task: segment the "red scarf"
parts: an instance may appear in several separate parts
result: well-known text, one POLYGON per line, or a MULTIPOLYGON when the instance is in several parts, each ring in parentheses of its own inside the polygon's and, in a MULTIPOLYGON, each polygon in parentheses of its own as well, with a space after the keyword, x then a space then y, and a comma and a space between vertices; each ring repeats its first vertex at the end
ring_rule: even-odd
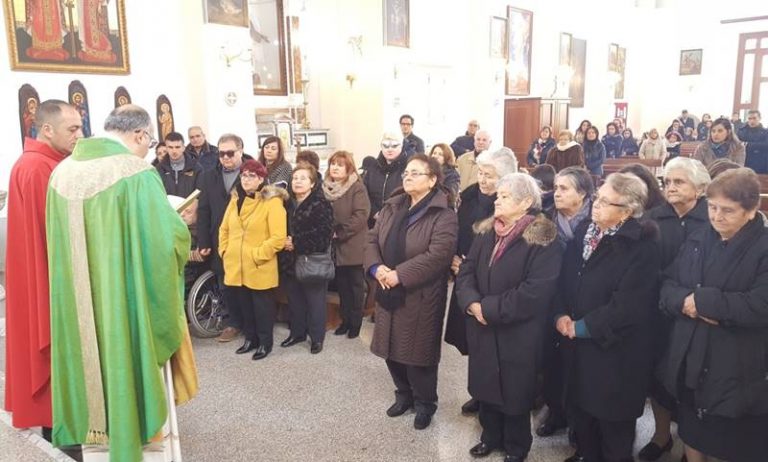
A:
POLYGON ((489 267, 496 263, 510 243, 515 241, 536 218, 531 215, 524 215, 510 226, 505 224, 498 218, 494 220, 494 230, 496 234, 496 241, 489 264, 489 267))

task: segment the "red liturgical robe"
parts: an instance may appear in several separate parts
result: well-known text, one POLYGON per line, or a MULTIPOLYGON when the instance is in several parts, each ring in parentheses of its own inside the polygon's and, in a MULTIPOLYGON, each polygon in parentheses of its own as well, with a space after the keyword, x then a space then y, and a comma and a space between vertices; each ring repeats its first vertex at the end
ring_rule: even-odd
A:
POLYGON ((52 171, 64 156, 46 144, 26 137, 23 153, 14 166, 11 173, 8 200, 8 218, 6 275, 7 291, 6 312, 7 320, 5 409, 12 413, 12 424, 19 428, 38 426, 52 427, 50 373, 51 375, 49 289, 45 221, 45 210, 48 181, 52 171))

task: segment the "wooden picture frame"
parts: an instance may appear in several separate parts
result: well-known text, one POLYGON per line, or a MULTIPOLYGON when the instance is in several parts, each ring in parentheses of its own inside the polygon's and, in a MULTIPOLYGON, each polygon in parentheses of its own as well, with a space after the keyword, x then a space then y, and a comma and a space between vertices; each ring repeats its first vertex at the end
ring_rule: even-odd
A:
POLYGON ((131 104, 131 98, 129 93, 125 87, 120 86, 115 90, 114 97, 114 107, 116 108, 127 104, 131 104))
POLYGON ((490 30, 489 54, 491 58, 498 58, 507 59, 507 39, 508 35, 507 30, 507 19, 503 17, 493 16, 490 19, 490 23, 489 32, 490 30))
POLYGON ((32 85, 24 83, 18 90, 19 102, 19 118, 22 146, 26 137, 36 139, 37 131, 35 125, 36 111, 40 104, 40 99, 37 91, 32 85))
POLYGON ((533 31, 533 12, 526 10, 508 6, 507 10, 508 46, 505 93, 511 96, 525 96, 530 94, 532 41, 533 31))
POLYGON ((285 21, 283 11, 283 0, 248 0, 248 12, 250 24, 253 91, 255 95, 288 95, 287 79, 286 52, 285 33, 284 29, 285 21))
POLYGON ((681 50, 680 54, 679 75, 700 75, 702 68, 703 49, 689 49, 687 50, 681 50))
POLYGON ((124 0, 117 0, 105 3, 101 0, 85 0, 69 3, 68 8, 58 1, 14 0, 5 0, 6 29, 11 70, 22 71, 110 74, 130 74, 126 27, 124 0), (88 24, 81 37, 80 24, 88 24))
POLYGON ((573 39, 572 34, 563 32, 564 33, 560 33, 559 50, 559 65, 566 66, 571 66, 571 59, 572 41, 573 39))
POLYGON ((571 99, 571 108, 584 108, 585 90, 586 62, 587 41, 582 39, 574 38, 572 42, 572 55, 571 60, 573 72, 569 88, 569 96, 571 99))
POLYGON ((410 21, 409 0, 383 0, 383 37, 385 46, 393 46, 406 48, 410 48, 410 21))
POLYGON ((225 8, 221 0, 203 0, 204 12, 204 22, 209 23, 223 25, 242 27, 249 27, 248 4, 247 0, 226 0, 227 4, 225 8))
POLYGON ((74 106, 80 115, 82 123, 82 131, 84 139, 92 136, 91 126, 91 122, 89 106, 89 100, 87 92, 83 84, 78 80, 74 80, 69 84, 68 91, 68 101, 70 105, 74 106))
POLYGON ((162 94, 156 99, 157 136, 158 141, 164 141, 166 136, 170 133, 175 131, 175 125, 172 106, 171 102, 166 95, 162 94))

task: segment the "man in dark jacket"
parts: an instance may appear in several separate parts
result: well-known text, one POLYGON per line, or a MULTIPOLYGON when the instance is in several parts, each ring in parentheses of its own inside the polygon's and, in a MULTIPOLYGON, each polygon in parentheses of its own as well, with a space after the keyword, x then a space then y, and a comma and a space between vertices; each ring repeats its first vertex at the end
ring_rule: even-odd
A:
POLYGON ((759 174, 764 174, 768 173, 768 129, 764 128, 761 123, 761 113, 757 110, 752 110, 748 112, 747 123, 738 130, 737 135, 740 140, 745 143, 746 157, 745 166, 752 169, 759 174))
MULTIPOLYGON (((212 270, 216 273, 219 283, 219 287, 224 288, 223 280, 224 272, 221 259, 218 254, 219 229, 230 198, 230 194, 239 182, 240 167, 244 159, 252 159, 252 157, 243 154, 243 142, 239 136, 232 134, 225 134, 220 137, 218 144, 219 163, 216 167, 203 173, 200 177, 199 186, 201 193, 198 206, 198 222, 197 227, 198 251, 201 256, 210 258, 212 270)), ((242 324, 242 316, 234 310, 230 309, 229 325, 222 333, 218 340, 222 342, 227 342, 235 339, 239 334, 242 324)))
POLYGON ((414 134, 413 131, 414 120, 412 116, 405 114, 400 117, 399 121, 402 134, 404 138, 403 141, 403 149, 409 156, 418 153, 425 153, 425 146, 422 139, 414 134))
POLYGON ((196 189, 198 189, 198 181, 202 170, 195 159, 190 155, 184 153, 184 140, 182 135, 176 132, 172 132, 165 136, 165 143, 168 154, 160 161, 156 167, 161 178, 167 194, 183 197, 187 197, 196 189))
POLYGON ((188 135, 190 142, 185 149, 185 154, 188 154, 197 160, 202 169, 206 171, 216 168, 218 164, 218 150, 216 146, 212 146, 207 142, 206 137, 201 127, 197 126, 191 126, 188 131, 188 135))
POLYGON ((475 134, 480 127, 478 121, 473 119, 469 121, 465 135, 457 137, 450 146, 453 150, 456 158, 467 152, 474 151, 475 147, 474 140, 475 134))

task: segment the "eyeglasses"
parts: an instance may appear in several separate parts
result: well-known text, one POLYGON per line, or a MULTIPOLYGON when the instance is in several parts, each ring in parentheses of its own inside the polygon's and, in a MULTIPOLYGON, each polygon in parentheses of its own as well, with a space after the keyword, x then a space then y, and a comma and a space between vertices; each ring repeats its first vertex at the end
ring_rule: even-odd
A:
POLYGON ((256 173, 246 172, 244 172, 240 174, 241 179, 246 179, 251 180, 255 179, 259 177, 256 173))
POLYGON ((143 134, 147 136, 149 140, 149 144, 148 148, 151 149, 155 148, 158 144, 158 140, 155 139, 147 130, 143 130, 143 134))
POLYGON ((406 122, 400 122, 400 125, 403 126, 412 126, 412 123, 406 122))
POLYGON ((219 157, 222 158, 226 157, 231 158, 233 158, 237 152, 236 150, 229 150, 227 151, 219 151, 219 157))
POLYGON ((429 176, 430 174, 429 173, 413 171, 404 171, 401 176, 404 179, 410 176, 413 177, 425 176, 429 176))
POLYGON ((604 206, 627 207, 627 205, 618 203, 614 203, 596 194, 592 196, 593 206, 600 208, 604 206))
POLYGON ((381 146, 384 149, 392 149, 400 147, 401 144, 396 142, 392 142, 394 143, 382 143, 381 146))

